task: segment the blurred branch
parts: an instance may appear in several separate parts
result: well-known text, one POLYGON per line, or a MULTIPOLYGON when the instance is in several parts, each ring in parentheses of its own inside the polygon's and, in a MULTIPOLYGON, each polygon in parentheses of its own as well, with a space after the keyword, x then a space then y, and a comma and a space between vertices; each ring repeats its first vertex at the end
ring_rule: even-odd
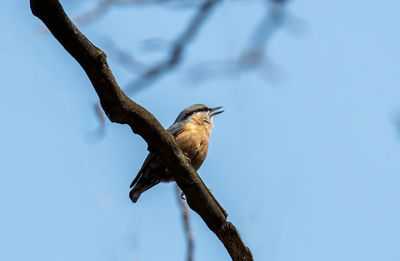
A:
POLYGON ((287 0, 264 0, 265 4, 265 14, 254 29, 249 39, 248 47, 234 59, 228 59, 224 61, 213 61, 200 63, 192 67, 189 71, 190 77, 196 81, 209 79, 215 77, 222 77, 235 75, 244 71, 255 70, 260 70, 260 73, 267 73, 268 71, 277 72, 275 65, 270 62, 267 58, 265 51, 266 46, 273 36, 286 22, 288 14, 286 8, 287 0))
POLYGON ((101 18, 104 15, 113 7, 123 5, 136 5, 141 6, 155 4, 162 4, 171 6, 175 7, 179 7, 183 8, 195 6, 199 4, 200 0, 101 0, 95 7, 81 14, 73 19, 77 25, 84 25, 92 22, 97 19, 101 18))
POLYGON ((234 261, 253 260, 250 250, 245 246, 233 224, 227 221, 226 214, 204 184, 184 155, 172 136, 167 132, 153 115, 134 101, 128 98, 118 85, 107 63, 105 54, 88 40, 68 18, 58 0, 30 0, 32 13, 42 20, 53 35, 61 44, 76 60, 82 66, 90 80, 100 100, 101 105, 107 116, 113 122, 129 125, 134 133, 138 134, 147 142, 149 149, 157 154, 163 161, 169 172, 186 196, 188 205, 199 214, 207 225, 218 237, 222 242, 234 261))
POLYGON ((193 235, 191 231, 190 222, 190 211, 187 205, 184 201, 181 196, 181 191, 179 187, 175 186, 176 190, 176 194, 179 206, 180 206, 182 213, 183 222, 184 226, 185 234, 187 242, 187 261, 193 261, 194 243, 194 239, 193 235))
POLYGON ((78 16, 74 19, 75 23, 79 25, 83 25, 93 21, 93 20, 97 19, 105 14, 110 8, 110 7, 119 2, 121 1, 119 0, 102 0, 92 9, 78 16))
POLYGON ((213 9, 220 0, 206 0, 200 7, 188 24, 186 28, 183 32, 175 41, 167 58, 166 59, 151 67, 143 73, 135 80, 127 86, 126 90, 127 94, 133 91, 137 92, 141 89, 157 79, 163 74, 175 68, 181 61, 183 53, 188 44, 192 41, 198 32, 208 16, 213 9))
POLYGON ((105 132, 106 120, 105 116, 100 104, 99 103, 95 103, 97 104, 94 104, 95 112, 99 120, 100 124, 100 125, 97 130, 97 133, 100 135, 98 136, 103 136, 105 132))
POLYGON ((107 43, 107 47, 113 57, 116 57, 119 62, 126 69, 134 73, 137 73, 143 71, 146 66, 145 64, 136 59, 129 53, 120 49, 112 40, 108 40, 107 43))

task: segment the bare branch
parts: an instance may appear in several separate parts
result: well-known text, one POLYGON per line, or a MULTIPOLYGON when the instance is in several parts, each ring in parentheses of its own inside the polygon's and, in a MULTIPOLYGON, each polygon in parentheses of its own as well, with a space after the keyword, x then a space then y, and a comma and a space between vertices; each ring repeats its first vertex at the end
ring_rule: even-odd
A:
POLYGON ((120 0, 101 0, 96 7, 76 17, 74 20, 78 25, 83 25, 88 23, 102 16, 108 11, 110 7, 119 1, 120 0))
POLYGON ((100 103, 108 118, 113 122, 129 125, 134 133, 139 134, 147 143, 150 150, 156 153, 161 158, 176 182, 186 195, 188 205, 199 214, 207 225, 218 236, 234 261, 253 260, 252 254, 242 241, 235 227, 226 220, 226 215, 202 181, 177 145, 172 135, 168 133, 151 113, 127 97, 118 85, 107 63, 105 54, 95 46, 78 30, 65 13, 58 0, 30 0, 32 13, 43 21, 53 35, 84 69, 100 99, 100 103))
POLYGON ((190 223, 190 211, 187 205, 184 201, 181 196, 181 191, 179 187, 175 186, 176 190, 176 194, 179 206, 180 206, 182 213, 183 223, 184 225, 185 235, 187 242, 187 261, 193 261, 194 243, 194 238, 191 230, 190 223))
POLYGON ((141 6, 155 4, 162 4, 171 6, 176 7, 192 7, 198 5, 199 0, 141 0, 101 0, 95 7, 81 14, 74 19, 75 23, 79 25, 84 25, 92 22, 95 20, 100 18, 108 12, 112 7, 124 5, 134 5, 141 6))
POLYGON ((173 69, 180 63, 181 59, 186 47, 193 39, 196 35, 210 13, 216 5, 221 0, 206 0, 200 7, 197 12, 191 20, 186 28, 180 36, 176 39, 166 60, 162 61, 154 66, 153 66, 143 73, 135 80, 127 86, 126 91, 128 94, 132 92, 136 92, 140 90, 157 79, 163 74, 173 69))
POLYGON ((237 58, 220 61, 213 61, 200 63, 192 67, 189 71, 189 76, 197 81, 201 80, 205 80, 218 77, 224 77, 238 74, 245 71, 258 70, 264 74, 270 72, 274 73, 278 72, 275 65, 270 61, 267 58, 265 51, 266 46, 273 36, 286 22, 288 15, 286 8, 287 0, 265 0, 265 14, 255 27, 251 35, 246 49, 241 52, 237 58))

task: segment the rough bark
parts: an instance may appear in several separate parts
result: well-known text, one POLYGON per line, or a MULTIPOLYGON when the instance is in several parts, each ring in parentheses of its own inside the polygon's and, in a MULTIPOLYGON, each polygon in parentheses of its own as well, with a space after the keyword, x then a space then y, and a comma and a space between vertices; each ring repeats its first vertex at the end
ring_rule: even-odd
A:
POLYGON ((174 138, 167 132, 153 115, 141 106, 128 98, 118 85, 107 63, 105 54, 88 40, 76 27, 67 16, 58 0, 30 0, 32 13, 43 21, 53 35, 76 60, 82 67, 88 76, 100 100, 101 105, 107 116, 113 122, 129 125, 134 133, 139 134, 147 143, 150 150, 158 154, 164 162, 178 185, 186 195, 188 204, 194 211, 198 213, 210 229, 215 233, 225 246, 233 260, 253 260, 252 254, 242 241, 235 227, 226 220, 226 213, 206 187, 175 142, 174 138))

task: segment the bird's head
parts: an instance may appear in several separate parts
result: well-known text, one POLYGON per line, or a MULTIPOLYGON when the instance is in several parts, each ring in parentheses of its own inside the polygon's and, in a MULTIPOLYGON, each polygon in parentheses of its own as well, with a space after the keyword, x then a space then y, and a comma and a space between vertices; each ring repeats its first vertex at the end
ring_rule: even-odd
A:
POLYGON ((213 117, 218 114, 219 114, 225 111, 221 110, 218 110, 222 108, 222 106, 214 107, 215 108, 210 108, 202 104, 194 104, 190 106, 189 106, 182 111, 178 116, 175 122, 180 122, 193 121, 199 123, 206 123, 212 127, 213 127, 213 117))

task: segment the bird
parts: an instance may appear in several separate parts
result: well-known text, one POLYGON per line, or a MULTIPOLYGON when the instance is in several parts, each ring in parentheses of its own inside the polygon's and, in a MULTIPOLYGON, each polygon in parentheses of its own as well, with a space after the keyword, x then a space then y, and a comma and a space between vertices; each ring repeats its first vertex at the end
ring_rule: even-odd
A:
MULTIPOLYGON (((224 112, 221 106, 210 108, 202 104, 193 104, 182 110, 172 125, 166 130, 174 136, 176 142, 190 162, 196 171, 200 168, 207 155, 210 135, 211 131, 214 126, 213 121, 214 116, 224 112)), ((142 193, 161 182, 169 182, 174 180, 168 173, 168 171, 159 157, 154 153, 150 151, 137 175, 131 183, 129 196, 133 203, 136 203, 142 193)))

